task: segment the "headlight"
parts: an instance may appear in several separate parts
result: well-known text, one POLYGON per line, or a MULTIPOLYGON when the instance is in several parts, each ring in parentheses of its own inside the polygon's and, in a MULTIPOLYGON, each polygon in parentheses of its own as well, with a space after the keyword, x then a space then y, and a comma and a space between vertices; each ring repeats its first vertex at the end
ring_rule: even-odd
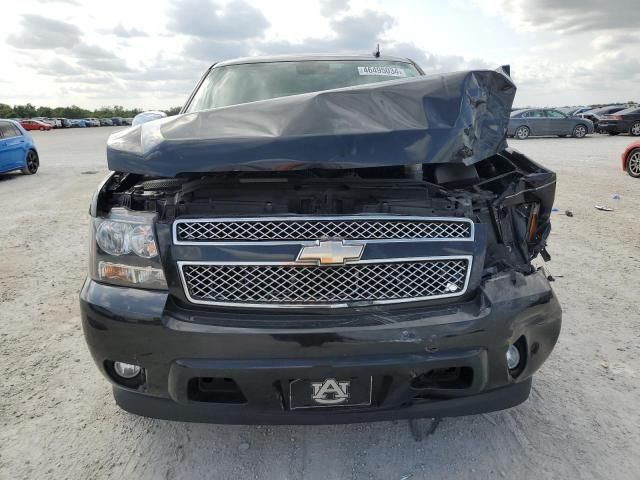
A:
POLYGON ((107 218, 94 218, 92 225, 91 272, 92 278, 98 281, 117 285, 156 289, 166 289, 167 285, 159 256, 154 230, 155 213, 135 212, 122 208, 113 208, 107 218))
POLYGON ((129 237, 131 250, 137 255, 144 258, 153 258, 158 255, 158 251, 152 225, 137 225, 132 231, 129 237))
POLYGON ((106 253, 110 255, 124 255, 130 253, 131 249, 131 234, 133 229, 131 225, 127 223, 106 220, 101 222, 98 226, 96 232, 96 240, 99 247, 106 253))

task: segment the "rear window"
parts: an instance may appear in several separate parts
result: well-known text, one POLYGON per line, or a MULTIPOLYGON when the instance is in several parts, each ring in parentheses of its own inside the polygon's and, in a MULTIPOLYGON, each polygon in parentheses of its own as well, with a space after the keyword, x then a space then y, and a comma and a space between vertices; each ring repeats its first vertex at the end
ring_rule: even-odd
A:
POLYGON ((244 64, 232 65, 212 69, 196 93, 187 110, 191 112, 305 93, 420 76, 418 70, 411 63, 392 61, 358 61, 354 60, 340 61, 320 60, 322 61, 300 61, 244 64))
POLYGON ((618 111, 617 114, 620 115, 629 114, 640 113, 640 108, 636 106, 632 107, 630 107, 626 109, 618 111))

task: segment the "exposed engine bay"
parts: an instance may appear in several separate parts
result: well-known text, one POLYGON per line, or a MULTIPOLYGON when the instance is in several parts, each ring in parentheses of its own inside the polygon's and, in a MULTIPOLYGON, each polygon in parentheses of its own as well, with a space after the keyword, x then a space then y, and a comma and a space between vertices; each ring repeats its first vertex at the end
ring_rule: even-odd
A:
POLYGON ((168 178, 151 177, 138 174, 116 173, 103 188, 99 205, 105 212, 114 207, 123 207, 135 211, 149 211, 157 213, 159 222, 172 223, 177 217, 269 216, 278 215, 346 215, 371 214, 409 215, 431 217, 463 217, 492 226, 485 267, 495 271, 510 267, 524 274, 532 271, 529 262, 540 253, 546 258, 545 241, 550 231, 549 218, 555 190, 555 174, 536 164, 518 152, 506 150, 474 165, 452 164, 433 164, 338 170, 311 170, 284 172, 235 172, 168 178))

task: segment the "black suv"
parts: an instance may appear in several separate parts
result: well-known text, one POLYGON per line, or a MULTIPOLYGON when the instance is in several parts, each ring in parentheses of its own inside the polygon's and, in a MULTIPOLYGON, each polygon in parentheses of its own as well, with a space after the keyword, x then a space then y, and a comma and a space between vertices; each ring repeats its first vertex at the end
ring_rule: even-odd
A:
POLYGON ((561 309, 543 270, 531 265, 537 255, 549 260, 546 248, 556 175, 506 145, 505 139, 515 88, 506 69, 426 76, 414 62, 402 58, 355 56, 309 56, 242 59, 215 64, 204 74, 180 115, 148 122, 112 134, 106 151, 111 172, 91 200, 91 269, 80 295, 84 334, 97 365, 113 385, 116 402, 128 412, 167 419, 227 423, 333 423, 472 414, 516 406, 529 396, 532 375, 550 355, 561 329, 561 309))

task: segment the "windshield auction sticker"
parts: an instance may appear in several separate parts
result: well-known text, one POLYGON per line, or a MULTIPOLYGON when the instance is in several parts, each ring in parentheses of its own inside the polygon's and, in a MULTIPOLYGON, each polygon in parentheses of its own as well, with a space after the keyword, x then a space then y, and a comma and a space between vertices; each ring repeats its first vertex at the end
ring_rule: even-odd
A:
POLYGON ((406 77, 405 71, 397 67, 389 66, 358 66, 358 75, 376 75, 398 77, 406 77))

